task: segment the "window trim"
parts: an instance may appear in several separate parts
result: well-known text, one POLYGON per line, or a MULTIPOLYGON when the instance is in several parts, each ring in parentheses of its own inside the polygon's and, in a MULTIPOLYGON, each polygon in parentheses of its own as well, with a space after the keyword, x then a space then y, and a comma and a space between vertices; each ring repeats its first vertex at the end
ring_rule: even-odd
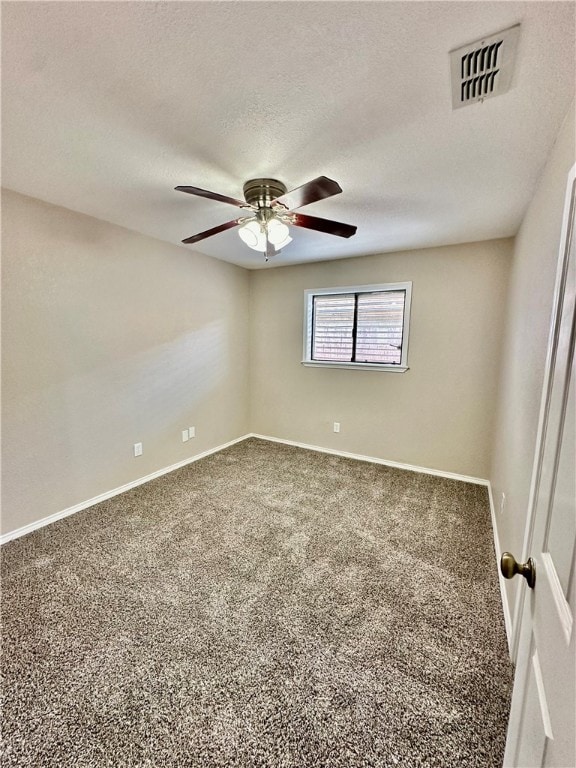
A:
POLYGON ((412 281, 395 283, 362 285, 313 289, 305 289, 304 294, 303 335, 303 358, 301 362, 306 367, 337 368, 403 373, 409 370, 408 361, 409 332, 411 307, 412 281), (313 302, 314 296, 345 294, 350 293, 371 293, 384 291, 405 291, 403 334, 401 361, 399 365, 375 363, 321 361, 312 359, 312 342, 313 302))

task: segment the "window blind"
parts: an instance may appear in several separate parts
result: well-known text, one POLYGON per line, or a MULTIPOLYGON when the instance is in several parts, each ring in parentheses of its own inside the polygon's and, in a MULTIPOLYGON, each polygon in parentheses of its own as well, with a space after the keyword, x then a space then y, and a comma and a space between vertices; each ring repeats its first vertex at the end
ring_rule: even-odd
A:
POLYGON ((358 314, 355 362, 374 362, 388 364, 400 364, 401 360, 405 291, 391 291, 374 293, 358 294, 358 314))
POLYGON ((352 333, 354 324, 355 294, 339 294, 335 295, 314 296, 313 309, 313 332, 312 359, 317 360, 344 362, 352 361, 353 341, 352 333))
POLYGON ((312 331, 312 359, 322 361, 370 363, 379 363, 389 365, 400 365, 402 357, 402 348, 405 300, 406 291, 400 290, 345 294, 323 295, 314 296, 312 331))

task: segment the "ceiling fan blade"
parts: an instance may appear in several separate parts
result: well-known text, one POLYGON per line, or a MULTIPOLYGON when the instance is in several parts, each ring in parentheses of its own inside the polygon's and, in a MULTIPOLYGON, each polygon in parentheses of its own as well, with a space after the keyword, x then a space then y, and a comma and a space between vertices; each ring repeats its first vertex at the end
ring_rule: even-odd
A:
POLYGON ((292 222, 294 225, 334 235, 341 237, 348 238, 355 234, 357 230, 356 226, 317 217, 297 213, 293 215, 292 222))
POLYGON ((244 201, 242 201, 223 195, 191 186, 177 186, 174 190, 207 198, 216 200, 243 208, 251 207, 244 201))
POLYGON ((218 226, 182 240, 182 243, 189 244, 194 243, 219 233, 237 226, 245 220, 236 219, 218 226))
POLYGON ((291 210, 298 208, 342 192, 342 190, 338 183, 324 176, 321 176, 273 200, 273 204, 280 204, 291 210))

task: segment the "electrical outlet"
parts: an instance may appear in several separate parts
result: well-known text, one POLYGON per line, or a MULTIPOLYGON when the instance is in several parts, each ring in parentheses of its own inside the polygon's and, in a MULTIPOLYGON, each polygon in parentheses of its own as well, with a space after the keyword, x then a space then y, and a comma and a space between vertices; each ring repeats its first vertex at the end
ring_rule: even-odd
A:
POLYGON ((181 437, 182 435, 182 442, 185 442, 189 440, 189 434, 188 429, 184 429, 186 430, 182 430, 181 437))
POLYGON ((140 442, 134 444, 134 456, 137 457, 142 455, 143 451, 143 444, 140 442))
POLYGON ((195 438, 195 428, 194 426, 188 428, 188 434, 190 439, 195 438))
POLYGON ((500 510, 500 514, 503 514, 505 509, 506 501, 506 494, 504 493, 502 493, 501 499, 500 510))
POLYGON ((339 433, 340 431, 340 423, 338 422, 334 422, 333 425, 333 430, 335 433, 339 433))

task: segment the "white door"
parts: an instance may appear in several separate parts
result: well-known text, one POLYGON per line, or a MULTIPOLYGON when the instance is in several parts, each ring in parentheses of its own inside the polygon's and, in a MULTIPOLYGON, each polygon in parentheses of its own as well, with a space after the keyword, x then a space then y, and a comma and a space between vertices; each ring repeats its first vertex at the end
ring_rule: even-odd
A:
POLYGON ((508 768, 576 768, 575 643, 574 615, 576 611, 576 477, 575 424, 576 376, 574 355, 576 328, 575 300, 576 288, 575 242, 576 170, 574 166, 569 177, 555 295, 555 305, 549 343, 547 369, 544 385, 528 522, 522 560, 532 557, 535 561, 536 579, 534 589, 522 586, 524 600, 518 648, 516 672, 504 765, 508 768))

